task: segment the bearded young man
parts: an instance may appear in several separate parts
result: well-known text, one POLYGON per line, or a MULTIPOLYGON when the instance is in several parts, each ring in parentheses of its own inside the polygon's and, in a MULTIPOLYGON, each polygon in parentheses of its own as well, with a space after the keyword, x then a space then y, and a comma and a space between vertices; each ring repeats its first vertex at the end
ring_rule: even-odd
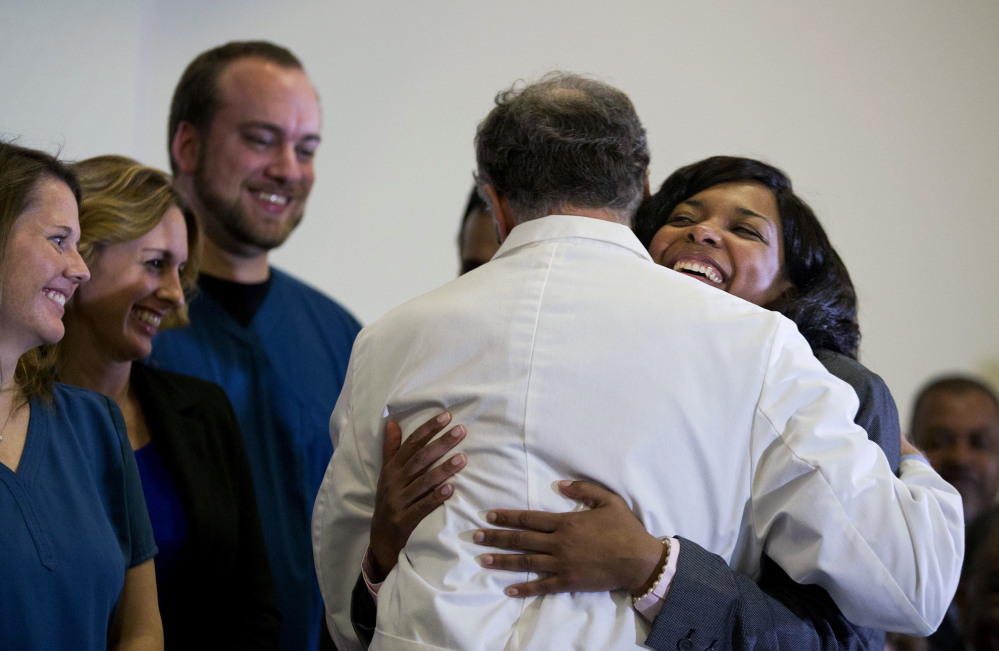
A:
POLYGON ((361 326, 345 309, 321 293, 269 264, 269 252, 283 243, 301 220, 314 179, 313 160, 320 141, 321 117, 317 95, 299 60, 285 48, 259 41, 230 43, 200 54, 185 70, 174 93, 169 121, 169 151, 177 185, 195 212, 206 235, 198 294, 190 303, 190 327, 164 333, 157 338, 152 358, 156 366, 210 380, 224 387, 236 411, 248 452, 264 536, 282 620, 281 647, 288 650, 319 649, 323 609, 311 557, 310 530, 311 508, 333 449, 328 434, 328 420, 343 381, 353 340, 361 326))

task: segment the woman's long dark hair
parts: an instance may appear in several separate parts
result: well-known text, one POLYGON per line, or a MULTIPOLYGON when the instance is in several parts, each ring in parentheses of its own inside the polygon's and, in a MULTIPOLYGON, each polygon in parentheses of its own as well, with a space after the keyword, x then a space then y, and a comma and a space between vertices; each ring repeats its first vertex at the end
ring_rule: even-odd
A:
MULTIPOLYGON (((48 178, 65 184, 72 193, 78 206, 81 199, 80 186, 75 175, 65 164, 46 152, 22 147, 11 142, 0 140, 0 282, 8 271, 6 267, 6 257, 17 219, 37 199, 41 181, 48 178)), ((52 393, 52 383, 47 371, 54 362, 50 347, 40 346, 26 352, 19 358, 15 371, 13 381, 24 401, 36 396, 48 399, 52 393)), ((0 295, 0 304, 4 298, 0 295)))
POLYGON ((793 284, 795 291, 765 307, 780 312, 795 322, 814 351, 826 350, 842 354, 855 359, 860 338, 856 294, 847 270, 811 208, 793 192, 791 181, 780 169, 753 159, 724 156, 715 156, 681 168, 666 179, 657 193, 643 202, 635 216, 635 232, 646 248, 677 205, 696 194, 719 184, 733 182, 756 182, 770 189, 775 195, 781 226, 785 277, 793 284))

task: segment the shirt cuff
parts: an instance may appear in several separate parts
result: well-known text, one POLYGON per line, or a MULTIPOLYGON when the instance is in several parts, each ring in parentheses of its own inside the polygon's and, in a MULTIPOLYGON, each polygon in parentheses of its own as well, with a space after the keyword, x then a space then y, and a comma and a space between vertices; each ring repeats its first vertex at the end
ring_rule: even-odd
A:
POLYGON ((378 592, 384 581, 378 582, 372 581, 370 577, 375 573, 371 556, 371 549, 369 545, 362 560, 361 573, 368 590, 377 605, 377 600, 378 592))
POLYGON ((931 466, 932 468, 932 465, 922 454, 907 454, 901 455, 900 463, 907 460, 912 460, 921 462, 931 466))
POLYGON ((671 537, 664 537, 659 540, 669 539, 671 547, 669 557, 660 579, 651 592, 634 602, 633 607, 644 619, 651 623, 660 612, 665 598, 668 593, 672 580, 675 575, 679 550, 679 542, 677 538, 671 537))

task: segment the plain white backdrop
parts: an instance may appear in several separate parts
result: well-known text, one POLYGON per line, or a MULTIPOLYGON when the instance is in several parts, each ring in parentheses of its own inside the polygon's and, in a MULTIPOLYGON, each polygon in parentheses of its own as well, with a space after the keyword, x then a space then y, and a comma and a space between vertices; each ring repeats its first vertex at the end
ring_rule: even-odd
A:
POLYGON ((950 370, 974 371, 999 382, 999 261, 999 181, 999 3, 989 0, 943 3, 932 0, 749 1, 547 0, 490 2, 449 0, 211 0, 0 0, 0 135, 74 159, 117 152, 166 169, 167 104, 185 64, 201 51, 229 40, 263 38, 288 46, 302 59, 321 97, 325 122, 315 185, 304 223, 272 260, 340 301, 368 323, 395 305, 450 280, 458 270, 454 239, 474 166, 472 140, 476 124, 490 110, 494 94, 519 79, 535 79, 553 68, 591 74, 626 91, 634 101, 650 135, 654 187, 674 168, 716 153, 762 158, 788 171, 799 193, 815 208, 853 276, 860 298, 863 362, 886 378, 906 423, 913 393, 928 376, 950 370))

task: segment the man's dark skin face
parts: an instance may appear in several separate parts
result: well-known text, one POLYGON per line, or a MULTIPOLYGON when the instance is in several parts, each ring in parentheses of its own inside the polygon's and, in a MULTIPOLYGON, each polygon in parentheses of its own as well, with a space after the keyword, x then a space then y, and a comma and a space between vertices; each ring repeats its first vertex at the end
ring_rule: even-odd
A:
POLYGON ((989 396, 978 390, 957 391, 935 390, 923 396, 913 419, 912 433, 915 444, 923 450, 934 469, 958 490, 964 502, 965 518, 969 522, 991 505, 999 487, 999 410, 989 396))
POLYGON ((489 261, 497 251, 500 245, 492 215, 486 211, 478 211, 468 216, 462 229, 459 254, 461 266, 460 274, 463 274, 489 261))

